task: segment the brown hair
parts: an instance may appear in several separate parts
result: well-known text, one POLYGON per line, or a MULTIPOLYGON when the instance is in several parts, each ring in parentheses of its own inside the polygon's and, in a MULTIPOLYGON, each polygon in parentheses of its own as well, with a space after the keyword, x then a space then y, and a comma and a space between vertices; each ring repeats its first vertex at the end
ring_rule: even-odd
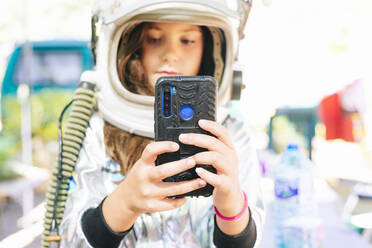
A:
POLYGON ((141 47, 143 43, 145 35, 144 29, 147 24, 145 23, 140 23, 140 24, 130 27, 124 32, 120 41, 119 46, 117 57, 119 58, 117 68, 120 80, 122 84, 125 88, 131 92, 139 94, 148 95, 154 95, 154 89, 149 83, 145 81, 144 70, 143 66, 141 62, 141 47))
MULTIPOLYGON (((146 95, 154 95, 153 88, 144 80, 144 70, 140 59, 141 57, 141 48, 144 38, 144 31, 145 23, 141 23, 127 29, 123 34, 119 44, 118 55, 118 61, 117 68, 120 80, 123 86, 128 90, 134 93, 146 95)), ((105 121, 104 124, 104 140, 106 151, 111 158, 119 163, 121 168, 121 172, 124 176, 132 168, 134 164, 141 156, 142 152, 146 145, 150 143, 150 139, 132 134, 118 128, 105 121)))
MULTIPOLYGON (((144 30, 146 23, 141 23, 127 29, 123 34, 119 44, 118 55, 118 63, 117 67, 120 81, 126 89, 134 93, 145 95, 154 95, 154 88, 147 82, 145 82, 144 69, 141 60, 141 47, 145 38, 144 30)), ((116 127, 105 121, 104 124, 104 140, 106 151, 111 158, 120 164, 122 174, 126 175, 133 166, 136 161, 140 158, 143 150, 152 140, 147 138, 131 134, 116 127)), ((201 66, 198 75, 209 75, 213 76, 214 69, 213 52, 213 45, 204 47, 201 66)), ((211 35, 207 27, 202 27, 204 44, 213 44, 211 35)))
POLYGON ((150 139, 135 135, 122 130, 116 127, 105 121, 104 124, 104 141, 106 149, 107 154, 111 157, 112 160, 117 161, 120 165, 122 174, 126 175, 128 171, 132 168, 135 163, 141 156, 143 150, 151 141, 150 139))

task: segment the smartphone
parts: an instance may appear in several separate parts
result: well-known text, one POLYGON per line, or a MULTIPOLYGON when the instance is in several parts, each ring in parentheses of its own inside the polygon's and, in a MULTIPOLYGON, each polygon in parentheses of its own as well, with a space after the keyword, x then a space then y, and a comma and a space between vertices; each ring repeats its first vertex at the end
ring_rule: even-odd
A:
MULTIPOLYGON (((199 152, 205 151, 207 149, 191 145, 186 145, 178 141, 178 138, 181 133, 198 133, 212 135, 212 134, 200 128, 197 122, 201 119, 216 120, 216 109, 217 87, 216 80, 210 76, 178 76, 174 77, 160 77, 155 84, 155 102, 154 106, 155 132, 155 141, 170 141, 177 142, 180 148, 177 152, 165 153, 158 156, 156 161, 156 165, 160 165, 168 162, 175 161, 189 157, 199 152)), ((195 172, 196 167, 202 167, 207 170, 216 173, 216 169, 210 165, 197 164, 195 167, 163 180, 167 182, 176 182, 190 180, 200 177, 195 172)), ((204 187, 182 195, 173 196, 171 197, 200 196, 210 196, 213 191, 213 186, 208 184, 204 187)))

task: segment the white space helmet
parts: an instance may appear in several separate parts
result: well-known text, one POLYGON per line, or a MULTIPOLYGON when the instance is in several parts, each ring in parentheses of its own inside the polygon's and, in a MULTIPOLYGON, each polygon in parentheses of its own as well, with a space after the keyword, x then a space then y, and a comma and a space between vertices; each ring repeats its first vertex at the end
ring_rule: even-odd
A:
POLYGON ((204 46, 213 46, 212 54, 214 65, 213 75, 219 83, 217 111, 228 104, 234 95, 236 99, 240 96, 241 82, 241 73, 234 71, 232 67, 237 58, 239 40, 243 38, 243 31, 251 6, 251 0, 161 0, 103 0, 97 2, 93 7, 92 30, 92 48, 96 62, 95 71, 82 74, 82 80, 94 81, 97 85, 97 99, 99 112, 105 120, 115 126, 131 133, 150 138, 154 138, 154 120, 153 109, 154 97, 132 92, 125 87, 120 80, 118 70, 118 53, 125 34, 139 24, 145 22, 161 22, 190 24, 203 26, 207 28, 212 38, 211 43, 204 46))

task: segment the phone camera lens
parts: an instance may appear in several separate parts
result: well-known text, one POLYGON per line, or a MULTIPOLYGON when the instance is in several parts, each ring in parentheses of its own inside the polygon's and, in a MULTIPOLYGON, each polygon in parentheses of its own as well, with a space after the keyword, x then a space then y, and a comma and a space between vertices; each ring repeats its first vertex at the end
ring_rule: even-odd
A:
POLYGON ((182 119, 187 120, 191 119, 193 117, 194 113, 194 111, 192 107, 188 105, 185 105, 181 107, 180 111, 180 115, 182 119))

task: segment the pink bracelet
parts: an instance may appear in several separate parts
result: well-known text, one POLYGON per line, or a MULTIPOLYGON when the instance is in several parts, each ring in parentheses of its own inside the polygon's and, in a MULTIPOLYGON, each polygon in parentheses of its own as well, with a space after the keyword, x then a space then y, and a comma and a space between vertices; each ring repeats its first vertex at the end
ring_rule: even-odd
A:
POLYGON ((219 212, 215 206, 214 205, 214 210, 217 216, 221 219, 225 221, 233 221, 238 219, 247 211, 248 207, 248 203, 246 194, 243 190, 244 200, 244 206, 240 213, 239 212, 236 216, 230 217, 226 217, 224 216, 220 213, 219 212))

